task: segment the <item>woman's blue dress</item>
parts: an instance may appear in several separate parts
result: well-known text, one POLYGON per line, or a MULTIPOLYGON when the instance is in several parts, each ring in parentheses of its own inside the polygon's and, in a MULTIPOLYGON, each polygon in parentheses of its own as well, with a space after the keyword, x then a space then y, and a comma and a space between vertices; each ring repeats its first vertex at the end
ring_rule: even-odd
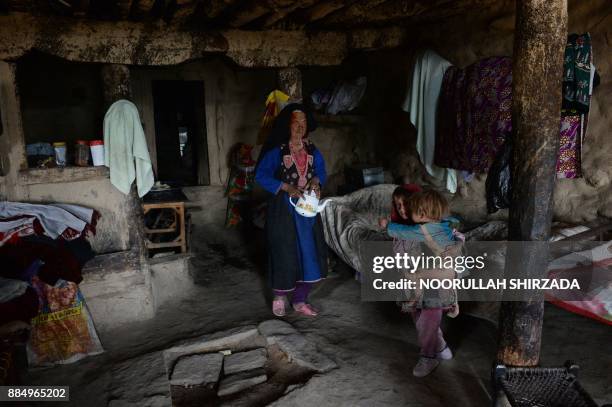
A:
MULTIPOLYGON (((302 271, 296 282, 314 282, 319 281, 322 277, 321 269, 318 258, 315 237, 314 227, 317 217, 306 217, 299 215, 289 201, 289 195, 281 190, 282 181, 280 180, 279 171, 283 164, 284 166, 280 147, 276 147, 265 154, 262 158, 258 165, 255 179, 264 189, 273 194, 284 194, 283 198, 293 218, 296 235, 298 262, 301 265, 302 271)), ((318 177, 321 185, 325 183, 327 175, 325 168, 325 163, 319 150, 315 148, 312 153, 313 157, 312 171, 309 171, 312 175, 318 177)), ((266 222, 274 222, 274 219, 267 219, 266 222)), ((297 200, 294 197, 294 204, 297 200)), ((270 255, 274 256, 274 252, 270 255)))

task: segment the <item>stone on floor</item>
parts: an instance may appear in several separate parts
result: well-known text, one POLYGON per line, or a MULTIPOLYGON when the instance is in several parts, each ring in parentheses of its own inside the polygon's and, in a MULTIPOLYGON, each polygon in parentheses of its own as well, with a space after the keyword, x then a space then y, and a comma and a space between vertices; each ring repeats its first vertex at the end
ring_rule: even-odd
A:
POLYGON ((295 334, 299 332, 290 324, 284 321, 276 319, 261 322, 258 326, 258 329, 261 334, 267 337, 280 335, 284 335, 295 334))
POLYGON ((267 352, 265 348, 261 348, 250 351, 235 353, 225 357, 223 369, 225 375, 230 375, 260 368, 263 368, 267 359, 267 352))
POLYGON ((250 325, 219 332, 188 341, 180 345, 168 349, 163 353, 165 366, 169 376, 174 364, 179 357, 192 354, 216 352, 224 350, 238 351, 264 347, 266 346, 266 341, 259 333, 255 326, 250 325))
POLYGON ((256 385, 263 383, 268 379, 264 369, 257 369, 228 376, 221 381, 217 395, 220 397, 231 395, 256 385))
POLYGON ((224 358, 221 353, 210 353, 206 354, 199 354, 182 357, 177 361, 170 380, 171 385, 187 387, 191 386, 213 384, 218 382, 224 358))
POLYGON ((281 350, 286 353, 290 360, 300 366, 308 368, 321 373, 327 372, 337 367, 337 364, 332 360, 320 352, 318 350, 314 344, 310 342, 301 334, 291 334, 287 335, 273 336, 268 338, 268 343, 271 340, 278 345, 281 350))

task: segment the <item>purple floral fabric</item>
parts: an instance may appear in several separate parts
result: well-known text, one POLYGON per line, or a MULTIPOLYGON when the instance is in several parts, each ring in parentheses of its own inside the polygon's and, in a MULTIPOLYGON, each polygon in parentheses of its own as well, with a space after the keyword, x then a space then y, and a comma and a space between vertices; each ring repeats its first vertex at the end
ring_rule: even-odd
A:
POLYGON ((511 106, 512 62, 509 57, 491 57, 479 61, 463 69, 451 67, 445 72, 438 107, 438 121, 434 161, 437 166, 479 173, 487 172, 493 161, 497 152, 504 142, 506 137, 511 131, 511 106))
POLYGON ((560 135, 560 142, 558 159, 557 164, 557 178, 579 178, 581 175, 581 133, 580 129, 581 121, 581 116, 565 116, 561 118, 560 135))

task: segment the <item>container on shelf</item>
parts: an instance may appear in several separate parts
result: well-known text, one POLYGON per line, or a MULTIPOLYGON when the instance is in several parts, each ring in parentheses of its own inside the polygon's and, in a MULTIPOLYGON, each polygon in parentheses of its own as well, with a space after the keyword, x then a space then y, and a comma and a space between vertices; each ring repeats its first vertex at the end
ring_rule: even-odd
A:
POLYGON ((89 142, 84 140, 77 140, 75 146, 74 160, 76 166, 89 166, 89 159, 90 151, 89 142))
POLYGON ((66 143, 64 142, 54 142, 53 145, 55 156, 56 165, 59 167, 65 167, 66 165, 66 143))
POLYGON ((96 166, 104 166, 104 144, 103 140, 94 140, 90 142, 90 149, 92 157, 93 165, 96 166))

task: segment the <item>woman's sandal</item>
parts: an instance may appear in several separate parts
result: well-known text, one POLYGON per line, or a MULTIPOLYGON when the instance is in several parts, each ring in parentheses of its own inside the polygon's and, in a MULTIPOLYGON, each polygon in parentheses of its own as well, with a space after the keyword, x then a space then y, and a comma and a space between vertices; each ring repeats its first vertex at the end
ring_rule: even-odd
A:
POLYGON ((318 311, 308 303, 301 303, 297 304, 292 304, 294 310, 299 313, 308 316, 316 316, 318 315, 318 311))
POLYGON ((272 310, 274 315, 280 317, 284 316, 286 315, 285 306, 285 302, 284 298, 279 298, 281 299, 274 299, 272 303, 272 310))

